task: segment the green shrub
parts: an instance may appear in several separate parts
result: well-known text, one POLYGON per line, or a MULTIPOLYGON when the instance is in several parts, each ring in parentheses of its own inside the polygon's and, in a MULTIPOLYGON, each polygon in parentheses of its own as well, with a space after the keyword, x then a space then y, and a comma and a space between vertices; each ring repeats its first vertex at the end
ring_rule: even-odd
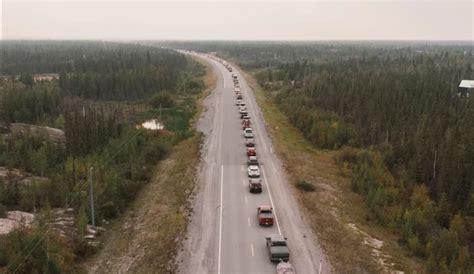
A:
POLYGON ((314 185, 304 180, 300 180, 296 182, 295 186, 299 189, 306 192, 312 192, 316 189, 314 185))
POLYGON ((168 92, 161 92, 151 97, 153 98, 150 99, 150 104, 155 108, 159 108, 161 104, 162 109, 163 108, 169 108, 175 106, 176 103, 172 95, 168 92))
POLYGON ((7 214, 7 210, 5 206, 2 204, 0 204, 0 218, 5 218, 7 214))
POLYGON ((346 162, 350 164, 351 165, 355 164, 357 162, 359 150, 355 148, 347 146, 344 146, 340 151, 335 157, 336 163, 340 165, 342 165, 346 162))

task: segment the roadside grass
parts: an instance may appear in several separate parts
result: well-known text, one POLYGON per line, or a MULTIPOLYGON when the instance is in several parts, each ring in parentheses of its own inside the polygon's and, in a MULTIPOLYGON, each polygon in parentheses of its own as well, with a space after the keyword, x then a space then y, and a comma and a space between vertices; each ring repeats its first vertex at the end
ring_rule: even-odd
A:
POLYGON ((336 273, 371 273, 392 272, 397 270, 420 273, 424 272, 421 261, 415 259, 397 244, 398 239, 393 232, 368 220, 369 213, 361 196, 352 192, 350 185, 350 171, 341 169, 334 160, 338 152, 333 150, 322 150, 314 148, 278 109, 271 99, 271 94, 261 89, 253 77, 244 73, 247 81, 255 92, 255 96, 263 114, 275 148, 289 176, 290 182, 296 189, 295 193, 302 209, 304 217, 308 219, 331 263, 336 273), (380 248, 377 244, 377 240, 382 240, 383 244, 380 248))
POLYGON ((206 74, 205 75, 203 80, 206 88, 199 96, 198 101, 196 105, 197 109, 196 114, 191 120, 190 124, 194 126, 202 112, 206 111, 205 106, 204 108, 203 100, 216 88, 217 82, 217 77, 213 72, 212 66, 207 62, 201 59, 202 58, 194 57, 193 55, 192 59, 198 62, 205 67, 206 74))

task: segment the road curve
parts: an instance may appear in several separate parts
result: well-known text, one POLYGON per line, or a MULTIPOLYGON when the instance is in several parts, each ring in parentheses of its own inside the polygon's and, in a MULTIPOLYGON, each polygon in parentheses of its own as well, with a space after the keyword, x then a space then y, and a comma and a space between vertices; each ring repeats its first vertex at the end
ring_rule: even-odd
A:
POLYGON ((183 247, 178 255, 179 273, 276 273, 276 265, 270 262, 265 243, 265 236, 280 233, 287 237, 290 250, 290 261, 298 273, 330 273, 331 269, 310 228, 302 218, 281 164, 273 150, 271 141, 265 128, 263 118, 251 89, 234 65, 234 73, 238 74, 244 101, 247 106, 255 135, 257 154, 262 165, 263 192, 259 194, 249 193, 247 185, 246 158, 244 140, 238 112, 231 73, 218 61, 202 54, 192 53, 210 63, 217 78, 216 88, 204 102, 206 110, 199 119, 197 127, 206 136, 202 148, 202 158, 191 220, 183 247), (256 208, 260 205, 272 205, 275 211, 277 222, 273 227, 259 227, 256 217, 256 208))

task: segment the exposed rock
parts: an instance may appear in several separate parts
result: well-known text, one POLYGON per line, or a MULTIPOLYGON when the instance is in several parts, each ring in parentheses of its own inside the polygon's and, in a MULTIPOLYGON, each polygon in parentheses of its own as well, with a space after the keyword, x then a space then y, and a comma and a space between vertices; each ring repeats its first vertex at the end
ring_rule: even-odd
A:
POLYGON ((45 177, 33 176, 32 174, 25 172, 23 172, 17 169, 10 169, 10 170, 5 167, 0 166, 0 178, 1 180, 2 178, 5 183, 9 183, 11 181, 17 182, 20 185, 31 185, 32 182, 43 183, 47 182, 49 178, 45 177))
POLYGON ((19 135, 27 133, 38 134, 46 133, 48 138, 52 141, 59 144, 65 144, 65 136, 64 131, 61 130, 56 128, 52 128, 44 126, 40 126, 28 124, 20 123, 13 123, 11 124, 10 125, 10 131, 13 136, 19 135))
POLYGON ((0 235, 5 235, 20 227, 31 227, 33 223, 35 220, 35 215, 27 212, 17 211, 9 211, 7 214, 7 218, 0 218, 0 235))

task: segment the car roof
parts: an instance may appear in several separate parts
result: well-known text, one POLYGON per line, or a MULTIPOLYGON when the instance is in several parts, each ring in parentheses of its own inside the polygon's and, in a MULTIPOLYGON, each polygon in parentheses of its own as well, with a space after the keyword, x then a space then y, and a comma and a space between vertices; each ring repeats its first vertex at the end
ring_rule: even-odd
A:
POLYGON ((260 183, 263 181, 260 179, 253 179, 255 178, 249 180, 253 183, 260 183))
POLYGON ((258 168, 258 166, 256 165, 250 165, 249 168, 252 169, 257 170, 258 168))
POLYGON ((272 207, 268 205, 263 205, 259 206, 260 210, 272 210, 272 207))
POLYGON ((257 160, 257 156, 249 156, 249 160, 257 160))

